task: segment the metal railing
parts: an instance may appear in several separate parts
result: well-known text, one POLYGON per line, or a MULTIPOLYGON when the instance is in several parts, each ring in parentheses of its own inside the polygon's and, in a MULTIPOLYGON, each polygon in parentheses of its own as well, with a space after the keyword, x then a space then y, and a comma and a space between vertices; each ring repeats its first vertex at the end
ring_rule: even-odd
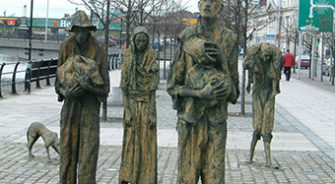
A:
POLYGON ((56 77, 57 64, 58 60, 59 59, 55 59, 51 58, 51 59, 42 60, 29 62, 26 70, 25 83, 25 90, 29 92, 30 92, 31 88, 31 86, 30 88, 32 82, 36 82, 36 88, 41 88, 40 81, 45 79, 46 81, 46 85, 49 86, 50 86, 50 78, 52 78, 56 77))
POLYGON ((19 73, 23 73, 27 71, 25 70, 17 70, 19 65, 22 64, 26 64, 29 62, 18 62, 14 63, 2 63, 0 69, 0 98, 2 98, 3 97, 2 92, 2 86, 7 85, 11 85, 11 94, 17 94, 16 85, 17 83, 21 83, 25 82, 23 80, 19 82, 17 81, 16 80, 16 75, 19 73), (14 66, 14 68, 12 72, 3 72, 5 68, 5 66, 14 66), (11 80, 10 79, 6 81, 2 80, 2 76, 12 75, 11 80), (5 84, 2 83, 5 82, 5 84))
MULTIPOLYGON (((2 87, 5 86, 11 85, 11 94, 17 94, 17 84, 24 84, 24 90, 30 93, 31 89, 31 83, 36 82, 36 88, 42 88, 40 83, 42 80, 46 80, 46 85, 50 87, 50 79, 56 77, 57 63, 59 59, 44 59, 46 60, 28 61, 24 61, 8 63, 4 63, 0 64, 0 98, 3 98, 2 87), (16 75, 23 72, 23 75, 18 79, 16 75), (19 69, 21 65, 25 69, 19 69), (10 76, 6 77, 3 81, 3 76, 10 76), (11 67, 5 71, 6 67, 11 67)), ((123 53, 114 53, 109 55, 108 56, 108 70, 120 69, 121 68, 123 53)))
POLYGON ((108 70, 121 69, 121 67, 123 56, 125 54, 121 53, 122 54, 118 53, 115 53, 108 55, 108 70))
POLYGON ((57 59, 47 59, 49 60, 28 61, 21 61, 14 63, 2 63, 0 69, 0 97, 3 97, 2 91, 2 87, 7 85, 11 85, 11 94, 17 94, 17 84, 23 84, 24 82, 24 87, 25 91, 30 92, 31 87, 30 87, 32 82, 36 82, 36 87, 39 88, 41 87, 40 82, 42 80, 46 80, 46 85, 50 86, 50 79, 55 77, 57 66, 57 59), (25 73, 20 77, 22 78, 17 78, 17 74, 25 73), (11 74, 11 77, 7 77, 4 81, 2 76, 7 76, 11 74), (5 73, 4 71, 5 67, 10 67, 5 73), (18 69, 21 64, 25 69, 18 69), (11 80, 8 79, 11 78, 11 80))

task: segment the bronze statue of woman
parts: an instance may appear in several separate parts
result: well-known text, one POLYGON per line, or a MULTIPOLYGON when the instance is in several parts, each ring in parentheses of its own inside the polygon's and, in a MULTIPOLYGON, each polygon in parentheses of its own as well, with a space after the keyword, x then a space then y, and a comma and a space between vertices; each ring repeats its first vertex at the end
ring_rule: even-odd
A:
POLYGON ((131 46, 127 50, 124 56, 122 67, 121 80, 120 86, 122 90, 123 94, 124 113, 123 126, 124 130, 121 163, 119 177, 119 183, 153 184, 157 183, 157 131, 156 127, 157 119, 155 93, 158 86, 159 78, 158 73, 159 69, 154 52, 149 43, 149 35, 147 31, 144 27, 136 27, 132 36, 131 46))

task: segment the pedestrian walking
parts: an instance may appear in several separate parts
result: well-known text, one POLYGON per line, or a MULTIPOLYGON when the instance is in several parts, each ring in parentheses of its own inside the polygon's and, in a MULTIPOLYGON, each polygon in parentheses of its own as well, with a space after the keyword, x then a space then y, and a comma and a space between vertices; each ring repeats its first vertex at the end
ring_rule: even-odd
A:
POLYGON ((287 48, 286 53, 284 56, 284 73, 286 77, 286 81, 289 81, 291 76, 291 67, 294 67, 295 63, 295 59, 293 55, 291 54, 289 48, 288 50, 287 48))

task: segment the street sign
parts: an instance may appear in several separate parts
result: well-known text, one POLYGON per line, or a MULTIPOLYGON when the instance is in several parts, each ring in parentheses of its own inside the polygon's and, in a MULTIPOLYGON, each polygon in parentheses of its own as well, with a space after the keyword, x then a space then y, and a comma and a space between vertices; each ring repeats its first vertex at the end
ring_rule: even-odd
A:
POLYGON ((335 0, 299 0, 299 19, 298 30, 304 32, 333 32, 335 23, 334 25, 335 4, 335 0))
POLYGON ((7 23, 7 25, 15 25, 16 21, 15 23, 15 20, 8 20, 7 23))

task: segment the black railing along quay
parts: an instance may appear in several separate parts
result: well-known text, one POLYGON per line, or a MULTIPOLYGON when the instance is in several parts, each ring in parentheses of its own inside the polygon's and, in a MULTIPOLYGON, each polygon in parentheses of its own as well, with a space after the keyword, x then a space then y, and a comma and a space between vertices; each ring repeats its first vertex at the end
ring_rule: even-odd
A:
MULTIPOLYGON (((58 59, 44 59, 46 60, 26 61, 18 62, 4 63, 0 64, 0 98, 3 98, 2 87, 5 86, 11 85, 11 94, 17 94, 16 88, 17 84, 24 84, 24 90, 30 93, 31 89, 31 83, 36 81, 36 88, 41 88, 40 80, 46 80, 46 85, 50 87, 50 79, 56 76, 57 65, 58 59), (23 75, 18 79, 16 75, 23 72, 23 75), (6 77, 6 80, 3 79, 3 76, 7 76, 11 74, 11 77, 6 77), (18 70, 20 65, 25 68, 18 70), (10 69, 5 71, 5 67, 10 67, 10 69)), ((123 54, 117 53, 112 54, 108 55, 108 70, 120 69, 121 67, 123 54)))
POLYGON ((109 55, 108 56, 108 70, 121 69, 121 67, 123 56, 124 55, 122 52, 120 56, 120 53, 114 53, 109 55))
POLYGON ((49 59, 47 60, 30 61, 25 61, 13 63, 2 63, 0 69, 0 97, 3 97, 2 92, 2 86, 9 85, 11 85, 11 94, 17 94, 16 86, 23 83, 25 84, 25 88, 24 89, 29 92, 30 92, 31 81, 32 82, 36 82, 36 87, 40 89, 40 81, 45 79, 46 81, 46 85, 50 86, 50 79, 55 77, 55 75, 57 67, 57 63, 58 59, 49 59), (3 80, 3 76, 11 75, 11 81, 7 76, 6 80, 3 80), (20 73, 25 73, 19 79, 16 75, 20 73), (3 72, 6 66, 11 68, 6 71, 7 72, 3 72), (19 65, 23 65, 24 69, 22 69, 18 70, 19 66, 19 65), (12 69, 12 71, 9 70, 12 69))
MULTIPOLYGON (((50 79, 56 76, 57 65, 58 59, 45 59, 47 60, 30 61, 32 62, 27 61, 12 63, 4 63, 0 65, 0 98, 3 98, 2 91, 2 86, 11 85, 11 94, 17 94, 16 85, 24 83, 24 90, 30 93, 31 89, 31 83, 36 81, 36 88, 41 88, 40 80, 46 80, 46 85, 50 87, 50 79), (11 71, 3 72, 5 67, 9 66, 13 66, 11 71), (24 77, 20 78, 21 80, 17 79, 17 73, 24 73, 24 77), (6 82, 2 77, 6 75, 12 75, 10 80, 8 80, 8 76, 6 82), (19 65, 26 65, 25 69, 18 70, 19 65)), ((121 68, 122 61, 124 53, 114 53, 109 55, 108 56, 108 70, 122 69, 121 68)), ((157 58, 157 62, 159 63, 160 69, 160 79, 166 79, 169 73, 171 61, 171 58, 166 59, 162 58, 157 58)))
POLYGON ((41 88, 40 81, 45 79, 46 81, 46 85, 49 86, 50 86, 50 78, 54 78, 56 75, 57 65, 58 59, 51 59, 53 58, 50 59, 34 61, 30 62, 27 67, 26 72, 25 80, 26 84, 25 86, 25 90, 30 91, 30 88, 31 82, 36 82, 36 88, 41 88))
POLYGON ((0 95, 1 99, 3 97, 2 92, 2 86, 9 85, 11 85, 11 94, 17 94, 16 85, 16 84, 20 83, 24 83, 24 82, 23 78, 21 81, 17 81, 16 77, 18 73, 24 73, 27 71, 25 70, 18 70, 19 65, 22 64, 28 64, 28 62, 18 62, 14 63, 2 63, 0 69, 0 95), (6 66, 9 67, 14 66, 13 71, 3 72, 6 66), (8 75, 12 75, 11 80, 10 79, 5 81, 4 79, 3 81, 3 76, 7 76, 8 75), (3 83, 4 82, 6 83, 3 83))

